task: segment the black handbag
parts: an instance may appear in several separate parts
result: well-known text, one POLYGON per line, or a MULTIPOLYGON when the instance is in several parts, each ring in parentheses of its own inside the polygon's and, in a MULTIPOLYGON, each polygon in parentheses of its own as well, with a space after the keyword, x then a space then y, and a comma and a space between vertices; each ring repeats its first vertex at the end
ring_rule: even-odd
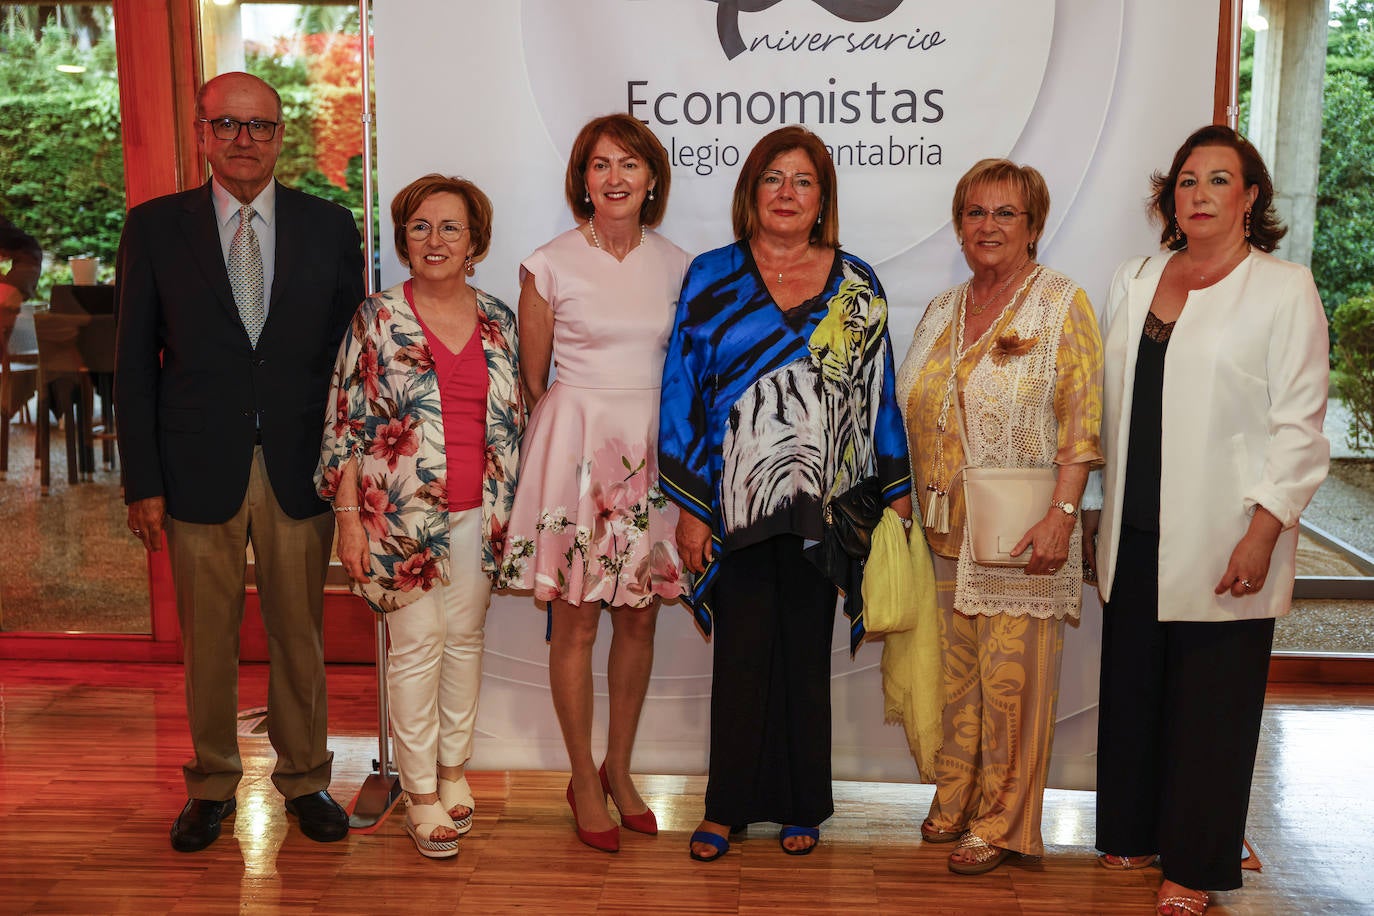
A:
POLYGON ((845 614, 852 620, 862 612, 861 586, 864 566, 871 546, 872 534, 882 517, 884 509, 881 486, 876 476, 867 476, 843 493, 837 494, 823 510, 823 532, 820 540, 803 550, 803 554, 827 579, 845 593, 845 614))
POLYGON ((876 475, 864 478, 847 491, 834 497, 822 512, 825 525, 824 539, 833 540, 840 549, 852 559, 866 559, 870 550, 872 533, 881 519, 885 506, 882 500, 881 486, 876 475))
MULTIPOLYGON (((885 506, 882 500, 882 488, 877 476, 871 474, 860 479, 846 491, 832 496, 822 509, 823 531, 820 541, 802 551, 804 555, 831 581, 846 593, 846 599, 856 598, 862 577, 862 569, 870 550, 872 534, 882 517, 885 506)), ((859 424, 860 412, 855 402, 855 381, 848 380, 848 408, 854 430, 863 430, 858 433, 860 442, 868 445, 869 456, 859 467, 872 467, 872 447, 867 424, 859 424)), ((858 349, 860 355, 864 353, 865 345, 861 338, 858 349)))

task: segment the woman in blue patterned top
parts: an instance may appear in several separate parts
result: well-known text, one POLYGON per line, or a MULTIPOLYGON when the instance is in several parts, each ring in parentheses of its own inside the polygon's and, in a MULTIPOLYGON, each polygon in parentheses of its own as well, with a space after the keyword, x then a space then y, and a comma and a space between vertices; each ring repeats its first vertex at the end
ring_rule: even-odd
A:
MULTIPOLYGON (((882 288, 870 265, 839 249, 836 177, 830 154, 817 136, 795 125, 772 132, 757 144, 741 169, 731 210, 737 242, 695 258, 685 279, 664 369, 659 440, 660 486, 682 509, 676 535, 683 562, 697 576, 690 598, 703 631, 715 631, 710 761, 704 820, 691 840, 691 857, 706 862, 725 854, 730 828, 766 820, 784 825, 779 840, 787 854, 808 854, 819 838, 818 825, 833 813, 830 758, 830 649, 837 589, 802 553, 807 542, 822 538, 824 504, 866 476, 877 474, 885 499, 908 523, 911 513, 909 464, 900 414, 894 399, 893 363, 882 288)), ((851 636, 863 635, 856 620, 851 636)))

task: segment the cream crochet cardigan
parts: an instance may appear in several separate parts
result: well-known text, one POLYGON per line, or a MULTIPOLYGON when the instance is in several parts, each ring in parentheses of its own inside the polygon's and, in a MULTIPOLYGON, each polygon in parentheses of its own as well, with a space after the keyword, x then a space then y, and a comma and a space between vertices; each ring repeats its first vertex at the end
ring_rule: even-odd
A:
MULTIPOLYGON (((1054 405, 1057 360, 1064 324, 1078 286, 1061 273, 1042 267, 1008 327, 1022 339, 1039 338, 1029 352, 996 365, 987 355, 979 361, 960 390, 971 456, 964 457, 968 465, 980 467, 1053 467, 1059 444, 1054 405)), ((1022 569, 980 566, 971 561, 966 525, 957 565, 954 608, 965 615, 1013 614, 1047 618, 1079 617, 1082 581, 1081 523, 1075 522, 1066 562, 1055 575, 1026 575, 1022 569)), ((897 399, 909 429, 908 402, 917 378, 930 359, 935 342, 959 315, 967 282, 950 289, 931 302, 917 328, 896 380, 897 399)), ((923 459, 911 448, 913 467, 923 459)))

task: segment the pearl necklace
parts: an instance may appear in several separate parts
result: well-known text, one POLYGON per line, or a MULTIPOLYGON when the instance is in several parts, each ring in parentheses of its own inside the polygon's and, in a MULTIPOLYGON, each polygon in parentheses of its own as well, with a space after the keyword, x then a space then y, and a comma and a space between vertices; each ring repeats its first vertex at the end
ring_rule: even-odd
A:
POLYGON ((1029 261, 1027 256, 1014 270, 983 306, 978 306, 974 299, 972 278, 969 282, 968 295, 969 311, 974 315, 980 315, 999 299, 1008 289, 1010 284, 1029 261))
MULTIPOLYGON (((589 218, 587 223, 592 239, 594 246, 599 250, 605 250, 600 243, 594 224, 594 218, 589 218)), ((639 246, 645 243, 647 231, 645 226, 641 224, 640 229, 639 246)))

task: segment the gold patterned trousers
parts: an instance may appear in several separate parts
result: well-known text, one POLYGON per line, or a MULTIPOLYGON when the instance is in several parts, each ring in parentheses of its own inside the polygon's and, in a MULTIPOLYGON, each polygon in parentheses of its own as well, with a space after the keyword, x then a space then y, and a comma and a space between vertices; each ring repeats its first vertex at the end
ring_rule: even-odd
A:
POLYGON ((934 561, 940 617, 940 633, 945 691, 942 747, 936 759, 936 793, 928 816, 938 831, 969 830, 990 844, 1028 855, 1042 855, 1041 816, 1053 739, 1063 638, 1063 620, 1010 615, 966 616, 953 609, 956 561, 936 555, 934 561))

